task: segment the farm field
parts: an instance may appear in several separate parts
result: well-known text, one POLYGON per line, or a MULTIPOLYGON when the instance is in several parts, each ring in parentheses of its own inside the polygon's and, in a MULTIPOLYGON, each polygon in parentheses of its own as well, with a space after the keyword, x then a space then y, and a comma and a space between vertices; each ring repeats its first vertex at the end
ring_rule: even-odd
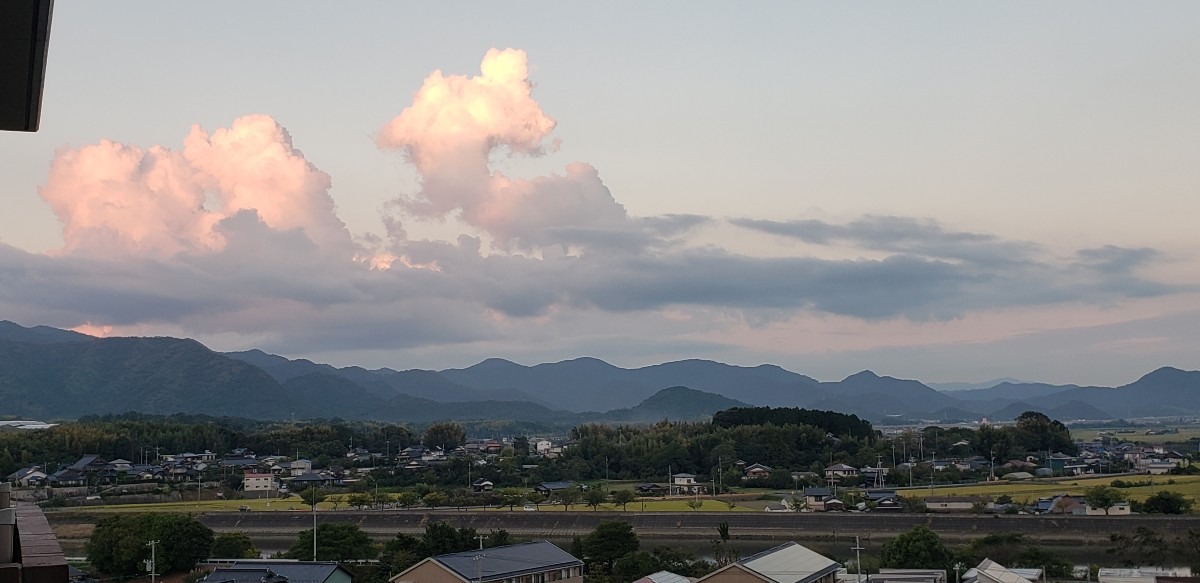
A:
POLYGON ((1165 425, 1161 427, 1117 427, 1095 428, 1071 428, 1071 436, 1077 440, 1090 441, 1097 439, 1100 432, 1111 433, 1112 437, 1132 442, 1145 443, 1185 442, 1194 438, 1200 439, 1200 426, 1190 425, 1165 425), (1177 429, 1178 433, 1147 435, 1144 433, 1149 430, 1169 429, 1177 429), (1116 433, 1123 430, 1132 431, 1132 433, 1116 433))
MULTIPOLYGON (((1007 494, 1017 501, 1067 492, 1074 494, 1083 494, 1087 489, 1100 485, 1108 485, 1115 479, 1121 479, 1128 482, 1139 482, 1150 481, 1151 476, 1140 475, 1116 478, 1110 477, 1089 478, 1052 482, 1000 482, 988 484, 936 488, 932 494, 927 490, 904 490, 902 494, 923 498, 933 495, 937 496, 954 495, 979 495, 996 497, 1007 494)), ((1189 498, 1200 506, 1200 476, 1153 476, 1153 485, 1149 485, 1122 489, 1132 500, 1143 500, 1156 492, 1166 490, 1177 492, 1189 498)))
MULTIPOLYGON (((82 511, 87 512, 235 512, 245 505, 255 512, 310 512, 309 506, 294 496, 287 499, 272 499, 268 508, 266 499, 242 500, 211 500, 140 504, 91 506, 63 509, 58 512, 82 511)), ((639 501, 628 504, 628 511, 665 512, 692 512, 685 499, 639 501)), ((712 499, 700 499, 704 502, 699 511, 711 512, 746 511, 755 509, 738 505, 731 508, 727 503, 712 499)), ((543 512, 563 512, 563 506, 542 503, 537 510, 543 512)), ((484 508, 470 508, 469 511, 490 512, 509 512, 509 507, 488 507, 484 508)), ((599 511, 622 511, 621 506, 612 504, 601 504, 599 511)), ((327 501, 318 504, 318 511, 334 511, 334 503, 327 501)), ((591 511, 590 507, 580 503, 571 506, 571 511, 591 511)), ((352 510, 343 503, 338 506, 338 510, 352 510)), ((518 505, 514 511, 522 512, 522 506, 518 505)), ((332 497, 345 496, 340 494, 332 497)))

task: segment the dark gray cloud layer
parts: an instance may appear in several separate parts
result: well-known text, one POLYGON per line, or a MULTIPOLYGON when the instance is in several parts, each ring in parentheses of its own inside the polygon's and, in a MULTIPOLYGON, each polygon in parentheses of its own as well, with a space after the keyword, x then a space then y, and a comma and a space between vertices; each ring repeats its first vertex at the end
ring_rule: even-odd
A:
MULTIPOLYGON (((625 246, 603 235, 588 243, 575 235, 573 254, 548 252, 539 257, 482 253, 479 239, 463 236, 456 242, 392 240, 390 250, 422 268, 369 269, 366 263, 323 251, 298 231, 273 231, 245 211, 225 220, 220 227, 228 242, 223 250, 207 254, 181 254, 169 260, 39 255, 0 245, 0 308, 21 320, 58 325, 170 325, 199 334, 236 334, 259 339, 264 345, 303 351, 406 348, 522 337, 512 322, 553 326, 558 310, 588 310, 635 317, 660 309, 691 308, 745 313, 746 318, 782 318, 803 311, 869 319, 906 318, 917 321, 955 318, 977 310, 1072 302, 1107 303, 1131 297, 1155 296, 1183 290, 1138 276, 1136 269, 1160 258, 1154 250, 1107 247, 1082 250, 1067 260, 1039 259, 1037 246, 986 235, 949 231, 935 222, 874 216, 842 225, 813 221, 779 222, 743 219, 732 221, 740 226, 818 244, 866 247, 886 255, 879 259, 834 260, 811 256, 753 257, 713 248, 689 248, 670 236, 709 220, 702 217, 634 218, 623 232, 641 235, 625 246)), ((580 332, 562 329, 564 337, 580 332)))

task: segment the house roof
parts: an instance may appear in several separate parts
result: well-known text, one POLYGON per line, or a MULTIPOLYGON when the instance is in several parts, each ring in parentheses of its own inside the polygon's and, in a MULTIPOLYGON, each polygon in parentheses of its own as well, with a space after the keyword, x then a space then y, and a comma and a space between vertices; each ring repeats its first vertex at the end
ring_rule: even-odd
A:
POLYGON ((749 570, 774 583, 807 583, 818 579, 842 568, 839 563, 794 542, 790 542, 785 544, 742 559, 735 564, 749 570))
POLYGON ((771 467, 764 464, 759 463, 755 463, 745 467, 744 470, 748 472, 754 470, 759 469, 769 471, 773 470, 771 467))
POLYGON ((855 467, 842 463, 838 463, 825 468, 826 471, 859 471, 855 467))
POLYGON ((464 579, 485 581, 518 577, 526 574, 540 572, 545 570, 579 566, 583 565, 582 561, 548 541, 543 540, 490 548, 482 551, 474 550, 436 556, 431 558, 464 579))
POLYGON ((208 583, 291 583, 286 577, 274 572, 270 567, 219 567, 205 577, 204 581, 208 583))
POLYGON ((807 488, 804 490, 804 494, 806 497, 815 496, 822 496, 820 497, 832 496, 832 490, 827 487, 813 487, 811 488, 807 488))
POLYGON ((313 472, 307 472, 295 477, 290 480, 293 482, 324 482, 329 480, 329 478, 313 472))
POLYGON ((691 583, 692 579, 667 571, 661 571, 645 576, 633 582, 635 583, 691 583))
POLYGON ((287 578, 289 583, 323 583, 338 570, 342 570, 350 577, 350 572, 335 562, 288 561, 286 560, 251 560, 247 561, 238 561, 233 564, 232 568, 268 568, 273 572, 287 578))
POLYGON ((1019 574, 1000 565, 989 559, 985 559, 976 567, 978 580, 991 583, 1031 583, 1030 580, 1023 577, 1019 574))
POLYGON ((539 484, 538 488, 548 490, 563 490, 571 487, 572 483, 568 481, 558 481, 556 482, 543 482, 539 484))
POLYGON ((81 471, 85 468, 94 463, 99 462, 103 463, 103 460, 97 455, 85 455, 72 465, 67 468, 78 471, 81 471))

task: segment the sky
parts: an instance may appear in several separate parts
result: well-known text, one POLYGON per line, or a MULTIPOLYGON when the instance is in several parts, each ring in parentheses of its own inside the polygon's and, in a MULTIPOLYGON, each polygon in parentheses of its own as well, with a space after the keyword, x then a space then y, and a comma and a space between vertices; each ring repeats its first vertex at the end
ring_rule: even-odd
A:
POLYGON ((1160 366, 1200 369, 1200 139, 1199 4, 1194 2, 820 3, 532 3, 512 5, 367 2, 349 9, 325 3, 56 2, 40 133, 0 133, 0 318, 107 335, 193 336, 215 350, 258 349, 340 365, 435 369, 466 366, 492 356, 531 365, 591 355, 627 368, 695 357, 742 365, 773 364, 831 381, 862 370, 935 382, 1015 379, 1120 386, 1160 366))

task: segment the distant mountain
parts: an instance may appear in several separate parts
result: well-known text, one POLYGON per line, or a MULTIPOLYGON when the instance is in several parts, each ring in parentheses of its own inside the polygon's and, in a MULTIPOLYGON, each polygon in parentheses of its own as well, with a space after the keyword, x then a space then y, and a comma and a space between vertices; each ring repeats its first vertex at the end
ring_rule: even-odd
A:
POLYGON ((446 379, 439 372, 422 370, 398 371, 386 368, 371 370, 360 367, 337 368, 327 364, 320 364, 304 359, 290 359, 255 349, 248 351, 225 353, 229 357, 258 366, 282 384, 295 378, 314 374, 335 376, 351 382, 382 398, 387 399, 402 394, 438 402, 487 401, 538 401, 528 394, 512 389, 500 389, 492 391, 483 391, 463 386, 446 379))
POLYGON ((438 420, 498 420, 567 425, 587 421, 634 422, 704 418, 719 410, 739 406, 790 406, 852 413, 877 422, 909 420, 1009 419, 1033 409, 1062 420, 1200 414, 1200 372, 1163 367, 1119 388, 1003 382, 991 387, 944 393, 922 383, 863 371, 836 382, 823 382, 771 365, 745 367, 704 360, 684 360, 628 370, 591 357, 529 366, 491 358, 468 368, 442 371, 344 368, 274 355, 257 350, 225 354, 214 352, 193 340, 169 338, 98 338, 65 330, 0 322, 0 396, 7 414, 53 419, 129 411, 152 413, 199 413, 268 419, 336 417, 420 422, 438 420))
POLYGON ((228 415, 274 417, 271 412, 288 400, 288 393, 262 370, 211 351, 196 341, 170 338, 105 338, 82 342, 64 342, 49 344, 0 341, 0 400, 9 414, 48 418, 61 418, 100 413, 116 413, 133 410, 151 413, 189 412, 228 415))
POLYGON ((483 390, 519 390, 553 407, 574 411, 600 411, 632 407, 664 388, 675 386, 685 386, 760 405, 799 406, 823 396, 813 379, 775 366, 742 367, 703 360, 687 360, 633 369, 620 368, 598 359, 586 357, 528 367, 500 359, 489 359, 471 367, 440 371, 442 377, 462 385, 483 390))
POLYGON ((818 388, 828 394, 830 398, 812 403, 812 408, 835 410, 848 413, 853 413, 865 418, 877 420, 892 416, 932 411, 948 407, 960 406, 960 402, 952 397, 937 391, 917 381, 898 379, 887 376, 880 376, 868 370, 847 377, 841 381, 821 383, 818 388))
POLYGON ((925 382, 926 385, 936 390, 943 392, 956 392, 977 390, 990 388, 1004 383, 1013 384, 1027 384, 1027 381, 1017 379, 1008 377, 979 382, 945 382, 941 383, 925 382))
POLYGON ((25 327, 10 321, 2 320, 0 324, 0 340, 38 344, 52 344, 66 342, 74 342, 95 340, 95 337, 72 331, 45 326, 25 327))
POLYGON ((988 401, 998 399, 1017 400, 1038 399, 1070 389, 1080 388, 1078 385, 1055 385, 1040 383, 1018 383, 1002 382, 996 385, 987 388, 958 391, 951 393, 952 397, 962 400, 979 401, 988 401))
POLYGON ((718 394, 701 391, 680 386, 662 389, 633 408, 613 410, 599 417, 599 420, 610 422, 653 422, 665 419, 676 421, 685 421, 706 419, 719 411, 736 407, 749 407, 747 403, 728 398, 718 394))

